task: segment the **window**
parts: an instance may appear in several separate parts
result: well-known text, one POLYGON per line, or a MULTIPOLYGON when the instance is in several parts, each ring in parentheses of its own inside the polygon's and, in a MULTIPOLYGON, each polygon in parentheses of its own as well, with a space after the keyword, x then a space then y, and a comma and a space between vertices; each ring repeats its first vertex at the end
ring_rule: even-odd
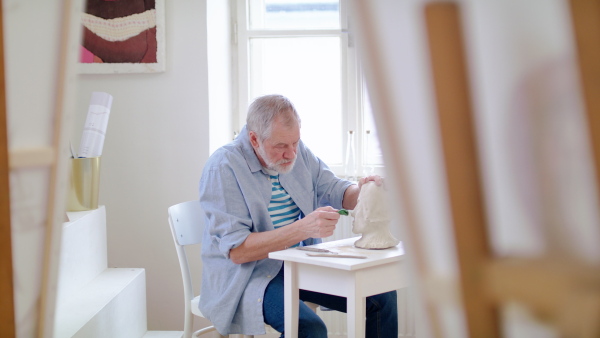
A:
POLYGON ((237 45, 237 115, 233 118, 238 131, 245 123, 245 115, 249 103, 258 96, 276 93, 286 96, 294 103, 302 119, 301 139, 338 175, 352 178, 373 173, 382 174, 383 162, 366 90, 360 71, 352 38, 348 28, 347 0, 237 0, 237 12, 234 32, 237 45))

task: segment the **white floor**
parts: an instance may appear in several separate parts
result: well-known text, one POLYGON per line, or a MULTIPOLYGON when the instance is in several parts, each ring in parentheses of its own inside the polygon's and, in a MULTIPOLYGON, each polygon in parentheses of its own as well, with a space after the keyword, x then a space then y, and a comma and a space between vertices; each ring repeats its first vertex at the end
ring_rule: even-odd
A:
POLYGON ((183 331, 149 331, 141 338, 181 338, 183 335, 183 331))

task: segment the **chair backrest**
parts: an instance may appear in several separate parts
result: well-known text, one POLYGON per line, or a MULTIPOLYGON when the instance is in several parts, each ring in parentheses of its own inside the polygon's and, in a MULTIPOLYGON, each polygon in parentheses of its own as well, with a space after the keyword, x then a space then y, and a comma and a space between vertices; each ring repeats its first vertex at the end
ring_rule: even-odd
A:
POLYGON ((186 245, 198 244, 202 241, 202 237, 205 225, 204 218, 204 213, 198 200, 179 203, 168 208, 168 219, 177 253, 180 265, 183 281, 186 312, 190 312, 190 301, 195 297, 193 289, 192 281, 186 254, 184 247, 186 245))
POLYGON ((198 200, 179 203, 168 208, 169 217, 169 221, 176 243, 183 246, 187 245, 196 244, 201 242, 205 225, 204 220, 204 213, 198 200))

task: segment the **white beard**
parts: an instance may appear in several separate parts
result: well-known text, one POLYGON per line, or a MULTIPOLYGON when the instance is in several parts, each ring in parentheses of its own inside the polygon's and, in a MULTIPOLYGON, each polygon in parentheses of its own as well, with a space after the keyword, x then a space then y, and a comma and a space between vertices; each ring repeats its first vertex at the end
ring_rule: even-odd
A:
POLYGON ((285 174, 290 172, 293 168, 297 157, 296 156, 290 160, 281 160, 277 162, 272 162, 264 150, 263 144, 259 142, 259 146, 257 150, 259 154, 262 158, 266 165, 267 169, 275 171, 281 174, 285 174), (287 163, 292 163, 288 166, 281 165, 287 163))

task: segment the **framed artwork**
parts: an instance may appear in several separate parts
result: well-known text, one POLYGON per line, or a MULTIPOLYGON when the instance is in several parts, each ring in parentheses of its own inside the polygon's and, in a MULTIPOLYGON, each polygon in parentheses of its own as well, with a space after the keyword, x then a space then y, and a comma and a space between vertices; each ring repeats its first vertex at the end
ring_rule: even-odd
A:
POLYGON ((165 70, 164 0, 87 0, 81 21, 83 31, 78 63, 79 74, 141 73, 148 73, 161 72, 165 70))

